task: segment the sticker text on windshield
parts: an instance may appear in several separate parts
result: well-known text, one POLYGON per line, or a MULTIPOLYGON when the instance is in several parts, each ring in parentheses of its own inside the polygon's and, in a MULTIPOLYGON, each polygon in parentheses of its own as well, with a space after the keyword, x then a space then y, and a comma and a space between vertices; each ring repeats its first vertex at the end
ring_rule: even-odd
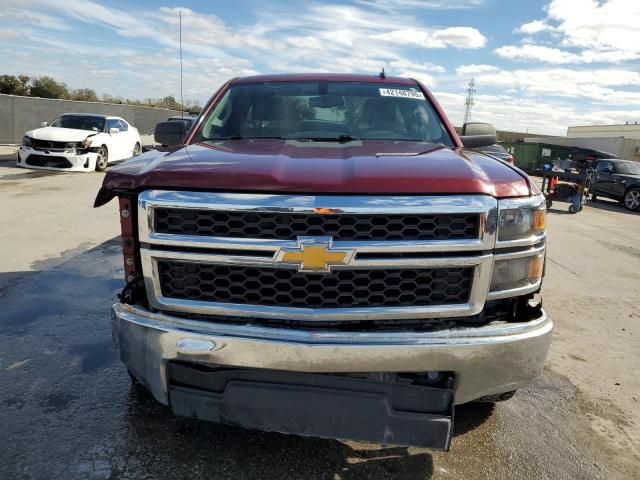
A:
POLYGON ((421 92, 409 90, 405 90, 385 88, 381 88, 379 89, 381 97, 382 96, 397 97, 424 100, 425 98, 424 94, 421 92))

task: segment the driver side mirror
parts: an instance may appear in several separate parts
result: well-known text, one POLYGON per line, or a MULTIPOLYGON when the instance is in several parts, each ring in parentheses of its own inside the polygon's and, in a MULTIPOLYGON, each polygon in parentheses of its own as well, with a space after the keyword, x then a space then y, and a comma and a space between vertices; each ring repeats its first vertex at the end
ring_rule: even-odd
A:
POLYGON ((115 127, 113 127, 109 129, 109 133, 112 134, 116 134, 120 132, 120 129, 115 127))
POLYGON ((165 122, 157 123, 154 133, 154 141, 164 146, 174 147, 183 145, 183 138, 186 131, 184 123, 181 121, 169 121, 165 122))
POLYGON ((42 127, 46 127, 48 124, 48 122, 44 121, 42 122, 41 122, 40 126, 42 127))
POLYGON ((476 148, 495 144, 497 139, 496 130, 492 124, 479 122, 470 122, 464 124, 460 138, 464 146, 468 148, 476 148))

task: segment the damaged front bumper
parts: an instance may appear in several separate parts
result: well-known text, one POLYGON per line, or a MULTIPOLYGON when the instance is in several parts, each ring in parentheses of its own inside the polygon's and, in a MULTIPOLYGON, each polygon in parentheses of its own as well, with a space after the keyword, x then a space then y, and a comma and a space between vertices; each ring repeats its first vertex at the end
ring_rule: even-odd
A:
POLYGON ((541 309, 537 318, 521 323, 498 323, 483 326, 419 332, 355 332, 291 329, 191 320, 162 313, 154 313, 140 307, 119 303, 112 306, 113 336, 123 361, 131 372, 159 402, 170 406, 175 414, 270 431, 442 449, 448 450, 452 433, 454 405, 524 387, 542 372, 554 324, 541 309), (405 376, 413 372, 426 376, 435 371, 445 380, 437 385, 391 383, 375 380, 377 373, 405 376))
POLYGON ((124 363, 161 403, 169 404, 167 362, 175 360, 194 363, 315 373, 376 372, 414 372, 445 371, 455 373, 455 404, 462 404, 484 396, 508 392, 525 386, 541 373, 548 350, 553 324, 542 310, 539 317, 528 322, 491 324, 484 326, 420 332, 355 332, 302 330, 241 325, 190 320, 161 313, 154 313, 139 307, 119 303, 112 306, 113 335, 124 363))
POLYGON ((36 149, 22 145, 18 150, 17 167, 46 170, 69 171, 80 171, 89 172, 95 170, 96 163, 98 156, 98 152, 79 150, 81 151, 60 151, 36 149))

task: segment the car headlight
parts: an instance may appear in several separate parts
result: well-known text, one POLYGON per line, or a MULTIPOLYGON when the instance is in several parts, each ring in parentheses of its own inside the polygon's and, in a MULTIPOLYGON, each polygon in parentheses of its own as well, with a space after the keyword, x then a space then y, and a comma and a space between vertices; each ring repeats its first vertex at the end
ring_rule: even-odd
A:
POLYGON ((496 292, 524 288, 537 285, 540 281, 543 275, 545 259, 544 250, 536 249, 536 253, 526 252, 511 256, 510 254, 503 255, 508 258, 500 259, 500 256, 496 256, 494 263, 493 272, 490 289, 491 292, 496 292))
POLYGON ((92 140, 91 138, 87 138, 79 144, 82 149, 87 149, 91 146, 92 140))
POLYGON ((498 204, 499 213, 498 222, 498 242, 505 242, 529 239, 529 238, 543 235, 545 228, 545 199, 543 195, 534 196, 522 199, 510 199, 500 200, 498 204))
POLYGON ((23 145, 26 146, 32 146, 33 142, 32 143, 32 138, 28 136, 24 136, 22 140, 23 145))

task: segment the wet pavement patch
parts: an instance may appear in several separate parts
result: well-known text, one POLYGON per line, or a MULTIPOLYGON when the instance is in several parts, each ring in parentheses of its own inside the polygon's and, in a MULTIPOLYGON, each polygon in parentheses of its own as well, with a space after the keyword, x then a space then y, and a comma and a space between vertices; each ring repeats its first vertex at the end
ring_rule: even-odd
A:
POLYGON ((70 348, 69 352, 73 355, 79 355, 81 358, 81 369, 82 373, 89 374, 98 369, 106 367, 113 363, 116 359, 116 352, 111 339, 100 342, 74 346, 70 348))
POLYGON ((23 407, 25 402, 23 398, 17 397, 10 397, 6 399, 3 401, 5 407, 9 409, 14 409, 18 410, 22 408, 23 407))
POLYGON ((48 392, 39 403, 41 407, 45 413, 49 413, 64 410, 68 408, 69 404, 75 400, 76 396, 73 395, 66 392, 48 392))
POLYGON ((4 175, 0 177, 0 181, 5 180, 5 179, 10 181, 15 180, 38 178, 50 176, 61 175, 65 174, 66 172, 49 171, 41 170, 36 170, 32 171, 28 171, 24 173, 10 174, 4 175))

